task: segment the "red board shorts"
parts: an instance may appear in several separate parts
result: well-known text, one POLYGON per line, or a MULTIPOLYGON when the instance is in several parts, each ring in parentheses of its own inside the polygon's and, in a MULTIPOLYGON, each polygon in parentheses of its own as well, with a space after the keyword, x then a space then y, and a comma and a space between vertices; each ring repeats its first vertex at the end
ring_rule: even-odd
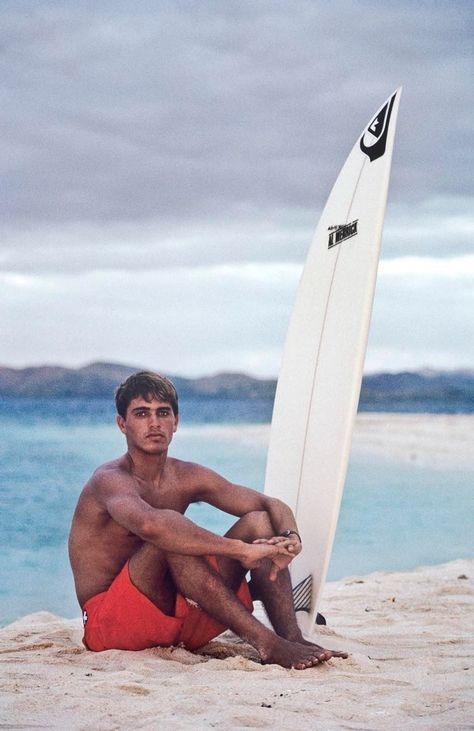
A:
MULTIPOLYGON (((83 607, 84 633, 83 641, 88 650, 99 651, 111 649, 119 649, 135 651, 158 646, 164 647, 182 645, 191 651, 199 648, 227 629, 196 605, 177 593, 174 616, 166 615, 132 584, 127 562, 107 591, 98 594, 87 601, 83 607)), ((252 612, 253 606, 247 582, 243 580, 235 595, 252 612)), ((217 570, 217 559, 211 555, 208 560, 217 570)))

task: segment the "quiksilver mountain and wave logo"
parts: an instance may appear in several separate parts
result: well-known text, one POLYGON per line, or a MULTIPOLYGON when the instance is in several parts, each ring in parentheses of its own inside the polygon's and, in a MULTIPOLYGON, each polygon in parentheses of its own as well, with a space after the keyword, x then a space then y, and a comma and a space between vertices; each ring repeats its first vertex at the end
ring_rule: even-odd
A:
POLYGON ((369 125, 360 140, 360 148, 369 158, 371 162, 383 156, 385 152, 390 119, 396 95, 396 92, 379 112, 369 125))
POLYGON ((329 249, 358 234, 358 219, 357 219, 349 223, 337 226, 333 226, 329 227, 328 249, 329 249))

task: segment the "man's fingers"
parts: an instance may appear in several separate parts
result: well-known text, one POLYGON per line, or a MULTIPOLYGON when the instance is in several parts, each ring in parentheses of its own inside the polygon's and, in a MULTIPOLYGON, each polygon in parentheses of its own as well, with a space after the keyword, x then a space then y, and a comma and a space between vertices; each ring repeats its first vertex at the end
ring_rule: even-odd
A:
MULTIPOLYGON (((295 541, 284 537, 278 536, 266 539, 264 538, 256 539, 251 543, 256 544, 264 544, 287 548, 285 547, 295 546, 295 541)), ((294 550, 293 548, 290 550, 294 550)))
POLYGON ((254 540, 253 543, 264 543, 270 545, 274 545, 278 544, 282 542, 287 542, 285 541, 289 540, 283 537, 275 536, 277 537, 266 538, 262 538, 254 540))
POLYGON ((279 567, 275 564, 273 562, 270 571, 269 578, 271 581, 275 581, 277 577, 279 572, 279 567))

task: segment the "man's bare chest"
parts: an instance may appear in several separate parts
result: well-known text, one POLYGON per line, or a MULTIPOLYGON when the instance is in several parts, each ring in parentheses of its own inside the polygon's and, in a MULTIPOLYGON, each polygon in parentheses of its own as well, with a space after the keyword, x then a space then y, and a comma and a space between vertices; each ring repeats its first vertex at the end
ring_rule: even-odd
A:
POLYGON ((158 509, 167 509, 174 510, 183 514, 192 500, 192 496, 190 492, 184 485, 180 485, 177 480, 166 480, 157 485, 140 484, 139 489, 140 497, 152 507, 158 509))

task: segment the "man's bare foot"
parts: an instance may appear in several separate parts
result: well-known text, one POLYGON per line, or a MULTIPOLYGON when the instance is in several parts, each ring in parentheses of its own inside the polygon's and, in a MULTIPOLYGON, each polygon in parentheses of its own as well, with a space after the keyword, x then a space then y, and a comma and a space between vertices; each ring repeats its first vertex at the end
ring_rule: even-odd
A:
POLYGON ((348 653, 344 651, 334 650, 329 649, 310 642, 303 639, 303 645, 312 647, 315 651, 320 653, 319 657, 321 661, 326 661, 332 658, 337 658, 348 659, 348 653))
POLYGON ((298 632, 286 638, 293 643, 295 643, 311 647, 317 654, 321 663, 335 657, 347 659, 348 653, 343 651, 331 650, 318 645, 317 644, 305 639, 299 629, 298 632))
POLYGON ((320 653, 319 657, 321 662, 326 661, 334 657, 345 659, 349 658, 348 657, 348 653, 344 651, 332 650, 328 649, 306 640, 302 637, 300 644, 312 647, 315 651, 320 653))
POLYGON ((343 653, 327 650, 317 645, 310 643, 306 643, 291 642, 280 637, 277 637, 271 648, 260 652, 261 657, 263 664, 278 664, 286 668, 292 668, 300 670, 312 667, 333 657, 347 657, 347 653, 343 653))

